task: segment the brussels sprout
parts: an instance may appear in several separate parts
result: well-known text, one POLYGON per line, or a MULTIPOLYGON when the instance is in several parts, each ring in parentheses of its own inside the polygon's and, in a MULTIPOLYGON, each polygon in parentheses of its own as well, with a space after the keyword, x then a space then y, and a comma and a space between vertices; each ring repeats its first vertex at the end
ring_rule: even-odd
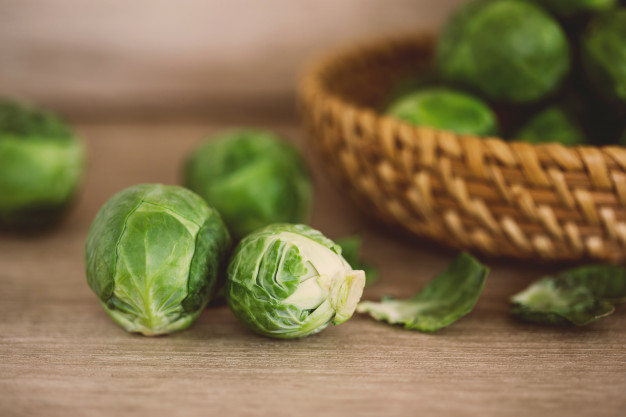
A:
POLYGON ((341 248, 318 231, 304 225, 274 224, 259 230, 243 239, 236 248, 229 265, 226 292, 227 302, 238 319, 252 330, 267 336, 279 338, 297 338, 320 332, 330 323, 337 324, 343 323, 351 317, 361 296, 365 283, 364 271, 354 271, 341 255, 341 248))
POLYGON ((582 15, 603 12, 612 9, 618 4, 618 0, 533 0, 533 1, 542 5, 559 17, 567 20, 582 15))
POLYGON ((238 240, 255 230, 275 222, 302 222, 308 218, 312 202, 312 188, 306 168, 305 162, 296 149, 272 133, 259 130, 247 129, 227 132, 217 136, 199 146, 189 157, 184 169, 184 184, 201 196, 221 213, 234 239, 238 240))
POLYGON ((216 284, 221 264, 225 261, 230 245, 230 236, 217 211, 211 208, 196 194, 181 187, 152 184, 142 184, 125 189, 106 202, 97 215, 88 234, 85 251, 86 272, 88 284, 97 295, 108 314, 121 326, 129 332, 137 332, 147 335, 160 335, 187 328, 196 318, 208 303, 216 284))
POLYGON ((470 95, 449 89, 443 88, 432 88, 415 92, 401 98, 391 105, 388 111, 390 115, 417 125, 429 126, 435 128, 449 130, 461 134, 470 134, 484 136, 496 133, 496 117, 489 107, 482 101, 470 95))
POLYGON ((617 11, 598 16, 589 25, 582 38, 582 53, 583 65, 588 81, 601 98, 610 103, 626 109, 626 9, 618 9, 617 11))
POLYGON ((0 226, 4 228, 25 228, 34 229, 51 224, 59 218, 77 190, 83 174, 85 155, 84 149, 68 125, 52 114, 7 100, 0 100, 0 226))
POLYGON ((535 144, 556 142, 568 146, 578 145, 584 143, 585 137, 582 128, 569 116, 565 110, 558 106, 554 106, 543 110, 537 114, 519 130, 514 139, 521 139, 535 144))
POLYGON ((554 91, 567 74, 570 66, 570 55, 568 43, 564 32, 555 20, 538 6, 521 0, 482 0, 471 2, 459 9, 447 23, 440 37, 437 48, 437 62, 443 77, 452 82, 456 82, 476 90, 491 100, 515 103, 523 103, 537 100, 554 91))

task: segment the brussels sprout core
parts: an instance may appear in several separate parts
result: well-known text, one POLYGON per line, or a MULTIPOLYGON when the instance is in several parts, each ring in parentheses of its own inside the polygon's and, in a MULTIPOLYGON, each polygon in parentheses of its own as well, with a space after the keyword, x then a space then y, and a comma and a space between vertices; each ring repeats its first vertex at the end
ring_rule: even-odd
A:
POLYGON ((253 330, 264 335, 281 338, 301 337, 321 331, 331 323, 336 324, 343 323, 351 317, 361 296, 365 283, 364 271, 354 271, 341 256, 339 247, 315 230, 303 225, 277 224, 260 230, 242 240, 231 259, 227 287, 227 300, 235 315, 246 325, 253 330))

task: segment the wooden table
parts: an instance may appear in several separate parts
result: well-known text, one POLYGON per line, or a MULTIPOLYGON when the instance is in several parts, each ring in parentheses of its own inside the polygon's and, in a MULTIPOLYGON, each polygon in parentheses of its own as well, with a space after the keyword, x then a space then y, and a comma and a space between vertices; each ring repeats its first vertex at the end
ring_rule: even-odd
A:
MULTIPOLYGON (((551 268, 503 261, 489 261, 492 271, 483 294, 474 311, 464 319, 432 336, 381 324, 362 315, 305 340, 279 341, 257 336, 240 325, 226 307, 207 309, 189 330, 165 337, 151 338, 128 334, 109 319, 86 284, 82 261, 84 240, 89 226, 99 207, 114 193, 127 186, 142 182, 177 183, 181 160, 202 135, 221 129, 219 125, 96 125, 81 125, 79 130, 88 141, 91 161, 85 186, 69 218, 54 232, 40 236, 0 236, 0 416, 43 416, 114 415, 189 416, 256 415, 292 416, 324 415, 409 416, 417 415, 522 416, 626 416, 626 308, 622 305, 614 316, 585 328, 549 328, 519 323, 509 316, 507 298, 551 268)), ((361 218, 321 171, 315 166, 316 198, 312 225, 334 238, 357 231, 364 235, 366 258, 379 266, 382 281, 366 290, 364 299, 377 299, 386 293, 405 297, 417 290, 456 255, 428 242, 418 243, 401 239, 361 218)), ((292 123, 272 127, 300 141, 300 132, 292 123)))

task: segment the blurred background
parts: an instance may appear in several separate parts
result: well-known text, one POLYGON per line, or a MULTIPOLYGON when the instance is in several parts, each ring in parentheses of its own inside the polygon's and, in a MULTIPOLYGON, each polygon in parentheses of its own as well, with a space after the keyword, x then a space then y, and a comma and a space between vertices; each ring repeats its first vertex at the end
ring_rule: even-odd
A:
POLYGON ((306 61, 325 49, 379 35, 434 29, 442 23, 446 15, 464 0, 232 0, 228 1, 208 0, 0 0, 0 93, 25 99, 59 111, 75 122, 112 122, 144 120, 175 121, 198 120, 245 121, 295 118, 294 93, 297 75, 306 61))

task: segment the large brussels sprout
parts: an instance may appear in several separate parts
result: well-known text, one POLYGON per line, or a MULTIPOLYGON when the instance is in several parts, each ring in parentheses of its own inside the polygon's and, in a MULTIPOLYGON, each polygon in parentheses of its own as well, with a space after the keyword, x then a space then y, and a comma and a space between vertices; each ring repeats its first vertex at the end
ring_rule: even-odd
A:
POLYGON ((317 333, 327 327, 329 323, 340 324, 351 317, 361 296, 365 283, 365 272, 353 270, 341 255, 341 248, 318 231, 304 225, 276 224, 259 230, 243 239, 237 247, 229 263, 226 293, 227 302, 238 319, 251 329, 263 335, 279 338, 295 338, 317 333))
POLYGON ((460 92, 445 88, 429 88, 403 96, 392 104, 387 111, 390 115, 417 125, 429 126, 435 128, 449 130, 461 134, 469 134, 484 136, 496 133, 497 120, 495 115, 484 102, 470 95, 460 92))
POLYGON ((437 48, 437 62, 443 78, 464 85, 477 91, 494 101, 521 103, 535 101, 554 91, 568 72, 570 65, 570 56, 568 44, 565 34, 556 21, 537 5, 520 0, 482 0, 471 2, 460 8, 447 23, 440 37, 437 48))
POLYGON ((184 329, 191 324, 208 303, 216 285, 220 268, 226 257, 230 246, 230 236, 217 211, 209 207, 199 196, 182 187, 153 184, 143 184, 124 189, 106 202, 97 215, 88 234, 85 251, 86 274, 89 285, 99 298, 107 313, 121 326, 128 331, 151 335, 164 334, 184 329))
POLYGON ((217 208, 223 217, 234 239, 238 240, 257 229, 276 222, 303 222, 308 218, 312 201, 312 189, 304 160, 295 148, 271 132, 253 129, 244 129, 225 132, 205 142, 192 152, 187 161, 184 170, 184 184, 204 198, 209 204, 217 208))
POLYGON ((542 5, 559 17, 563 19, 568 19, 583 15, 602 12, 612 9, 618 4, 618 0, 532 0, 535 2, 542 5))
POLYGON ((582 144, 585 140, 584 132, 577 122, 572 119, 564 109, 558 106, 553 106, 545 109, 534 116, 521 128, 515 136, 515 139, 521 139, 535 144, 542 143, 549 143, 554 142, 569 146, 582 144))
POLYGON ((619 9, 614 12, 604 14, 599 16, 592 21, 583 35, 582 40, 582 54, 584 70, 590 83, 599 96, 608 102, 626 108, 626 9, 619 9))
POLYGON ((83 174, 85 155, 84 148, 67 124, 54 115, 22 104, 7 100, 0 100, 0 227, 37 229, 38 227, 50 225, 61 215, 77 190, 83 174))

